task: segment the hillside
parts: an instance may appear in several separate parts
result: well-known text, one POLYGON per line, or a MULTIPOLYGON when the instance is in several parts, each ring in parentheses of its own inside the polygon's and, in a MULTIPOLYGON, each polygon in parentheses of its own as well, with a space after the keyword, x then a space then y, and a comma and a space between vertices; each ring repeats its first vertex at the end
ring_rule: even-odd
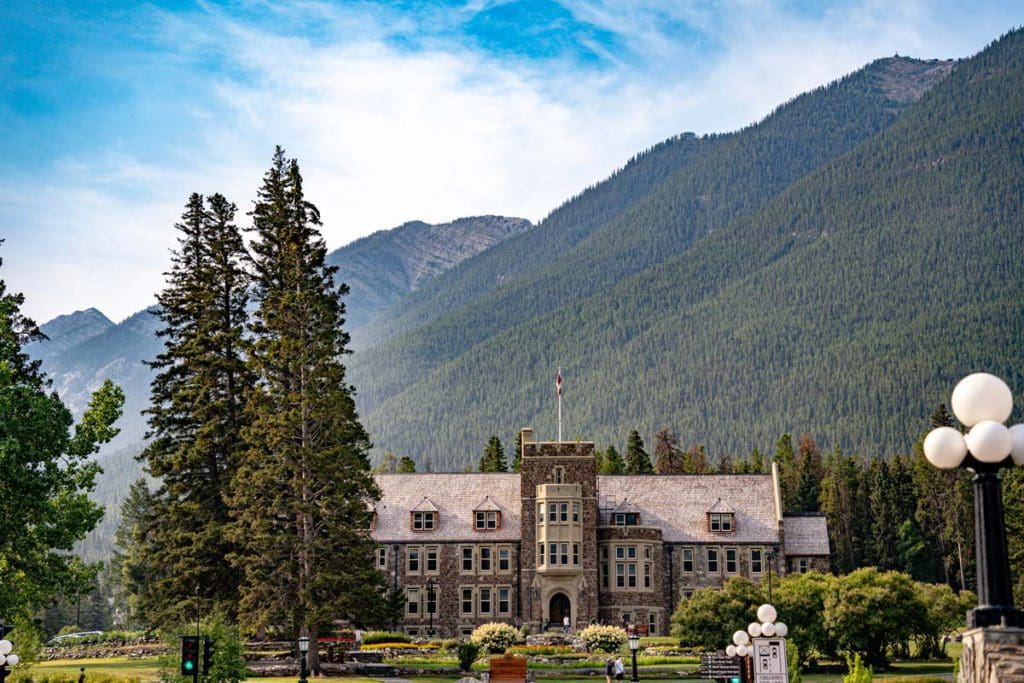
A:
MULTIPOLYGON (((521 276, 409 333, 356 355, 351 369, 366 421, 379 448, 417 457, 429 452, 445 466, 458 467, 472 460, 492 430, 510 439, 515 427, 530 423, 553 435, 554 406, 550 386, 555 367, 560 364, 581 393, 577 403, 566 402, 567 432, 619 441, 634 424, 650 434, 660 425, 675 425, 676 403, 651 397, 624 399, 624 388, 608 386, 602 378, 627 374, 646 389, 673 379, 658 372, 670 351, 654 345, 634 349, 625 357, 622 346, 660 319, 694 304, 688 293, 697 282, 674 279, 662 267, 676 260, 712 269, 699 277, 720 277, 717 251, 692 254, 689 250, 722 230, 761 211, 803 177, 888 128, 913 101, 912 93, 922 93, 949 73, 953 63, 895 58, 878 61, 836 83, 794 99, 760 123, 734 134, 691 140, 712 145, 626 210, 547 266, 520 258, 521 276), (640 273, 663 274, 658 283, 668 299, 656 302, 642 292, 628 302, 613 294, 640 273), (445 396, 446 416, 439 413, 437 396, 445 396), (425 432, 436 438, 427 445, 418 436, 425 432), (486 392, 484 386, 502 386, 501 392, 486 392), (582 380, 584 368, 593 380, 582 380)), ((470 261, 434 282, 432 289, 453 282, 499 252, 526 253, 542 226, 470 261)), ((746 451, 755 443, 748 439, 717 442, 718 433, 705 430, 689 439, 746 451)), ((755 239, 742 244, 754 264, 763 248, 755 239)), ((602 192, 600 185, 577 199, 602 192)))
POLYGON ((347 283, 351 294, 347 299, 347 329, 358 343, 359 330, 383 311, 409 293, 423 286, 434 278, 467 259, 529 229, 532 225, 526 219, 497 216, 480 216, 458 219, 448 223, 434 225, 419 221, 410 222, 393 229, 379 231, 328 254, 328 264, 339 268, 336 280, 347 283))

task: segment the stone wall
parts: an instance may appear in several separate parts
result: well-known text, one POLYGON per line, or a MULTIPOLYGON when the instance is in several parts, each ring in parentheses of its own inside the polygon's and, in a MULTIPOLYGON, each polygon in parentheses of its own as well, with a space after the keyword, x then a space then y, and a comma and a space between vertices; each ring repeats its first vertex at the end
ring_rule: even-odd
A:
POLYGON ((962 648, 960 662, 959 683, 1004 683, 1012 681, 1024 681, 1024 628, 1000 627, 970 629, 962 635, 962 648))

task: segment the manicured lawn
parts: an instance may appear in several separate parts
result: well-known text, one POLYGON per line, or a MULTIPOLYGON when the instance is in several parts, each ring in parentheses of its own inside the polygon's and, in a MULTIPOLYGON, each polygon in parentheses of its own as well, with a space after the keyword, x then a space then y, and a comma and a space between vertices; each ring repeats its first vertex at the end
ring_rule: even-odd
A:
POLYGON ((114 658, 63 660, 57 660, 42 662, 32 665, 31 670, 40 674, 52 675, 57 674, 63 674, 77 679, 80 667, 85 667, 87 682, 90 675, 107 675, 127 677, 136 677, 146 680, 156 680, 158 676, 159 663, 157 658, 145 658, 115 657, 114 658))

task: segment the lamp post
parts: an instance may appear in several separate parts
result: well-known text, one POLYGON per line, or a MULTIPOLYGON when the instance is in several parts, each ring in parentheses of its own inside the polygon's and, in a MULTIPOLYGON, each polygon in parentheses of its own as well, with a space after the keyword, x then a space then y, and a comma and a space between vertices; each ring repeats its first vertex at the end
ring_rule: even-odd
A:
POLYGON ((967 468, 973 472, 978 606, 967 612, 967 623, 970 628, 989 626, 1024 626, 1024 612, 1014 607, 1000 481, 998 471, 1005 467, 1024 464, 1024 423, 1008 428, 1003 424, 1012 413, 1013 401, 1011 391, 1001 379, 986 373, 976 373, 963 378, 954 389, 951 402, 954 414, 969 431, 966 435, 952 427, 938 427, 928 434, 924 442, 925 456, 931 464, 941 469, 967 468))
MULTIPOLYGON (((732 638, 733 642, 726 647, 726 655, 732 657, 740 657, 741 671, 750 671, 749 660, 745 659, 754 655, 753 639, 763 637, 775 637, 784 638, 788 633, 788 627, 785 623, 776 621, 778 615, 776 610, 769 602, 758 607, 757 614, 758 621, 750 623, 745 631, 741 630, 735 631, 732 638)), ((741 675, 741 680, 746 676, 741 675)))
POLYGON ((638 683, 639 681, 637 663, 637 650, 639 649, 640 641, 640 636, 634 631, 630 632, 628 640, 632 656, 632 674, 631 683, 638 683))
POLYGON ((772 604, 772 568, 775 558, 775 553, 773 549, 769 548, 765 553, 765 557, 767 564, 767 574, 768 596, 768 603, 772 604))
POLYGON ((433 626, 433 617, 436 606, 436 593, 435 595, 436 586, 432 579, 428 579, 426 586, 427 596, 427 609, 429 622, 428 629, 428 637, 433 638, 435 634, 433 626))
POLYGON ((300 670, 299 683, 307 683, 307 655, 309 648, 309 638, 304 636, 298 639, 298 647, 300 655, 300 670))

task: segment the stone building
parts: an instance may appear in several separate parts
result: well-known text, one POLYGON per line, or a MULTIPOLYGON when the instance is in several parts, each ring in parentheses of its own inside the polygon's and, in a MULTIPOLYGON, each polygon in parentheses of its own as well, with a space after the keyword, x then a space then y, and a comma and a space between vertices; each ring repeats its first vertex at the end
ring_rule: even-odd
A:
POLYGON ((410 474, 377 476, 383 498, 376 504, 373 537, 378 542, 377 565, 405 596, 404 630, 411 635, 426 636, 431 625, 437 637, 466 635, 483 622, 500 621, 531 626, 560 625, 567 615, 574 630, 592 622, 644 624, 652 634, 666 634, 673 607, 700 587, 719 586, 733 575, 762 581, 770 569, 775 574, 828 570, 829 548, 824 516, 817 514, 783 514, 777 474, 737 475, 597 475, 593 442, 536 442, 529 429, 523 431, 522 473, 410 474))

